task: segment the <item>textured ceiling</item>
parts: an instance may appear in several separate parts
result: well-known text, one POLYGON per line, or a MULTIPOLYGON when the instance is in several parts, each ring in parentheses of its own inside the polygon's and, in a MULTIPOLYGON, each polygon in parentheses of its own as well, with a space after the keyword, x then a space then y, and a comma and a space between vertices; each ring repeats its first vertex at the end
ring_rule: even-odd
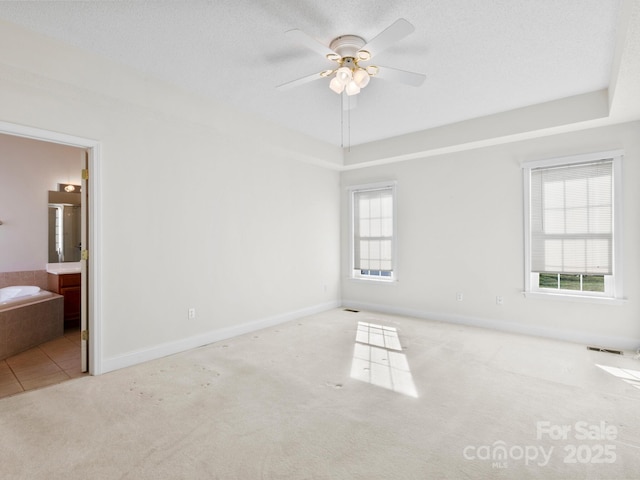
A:
POLYGON ((166 81, 217 99, 333 144, 359 144, 606 88, 610 83, 620 2, 616 0, 388 0, 336 1, 201 0, 151 1, 100 1, 0 2, 1 18, 111 58, 166 81), (291 40, 283 33, 297 27, 327 45, 336 36, 355 33, 368 41, 399 18, 405 18, 415 26, 415 32, 374 58, 376 64, 424 73, 428 76, 422 87, 411 87, 375 78, 357 97, 357 106, 343 120, 340 97, 329 90, 325 78, 287 91, 276 91, 275 86, 331 67, 331 62, 291 40))

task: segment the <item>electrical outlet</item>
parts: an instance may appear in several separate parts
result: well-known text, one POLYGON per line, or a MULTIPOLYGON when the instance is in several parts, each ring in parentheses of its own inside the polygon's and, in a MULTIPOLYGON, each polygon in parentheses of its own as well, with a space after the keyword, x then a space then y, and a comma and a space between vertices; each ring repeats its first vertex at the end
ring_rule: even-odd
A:
POLYGON ((496 296, 496 304, 499 305, 503 305, 504 303, 503 297, 501 296, 496 296))
POLYGON ((195 319, 196 317, 196 312, 195 308, 189 308, 188 311, 188 318, 191 319, 195 319))
POLYGON ((458 292, 456 295, 456 300, 459 301, 463 301, 463 294, 462 292, 458 292))

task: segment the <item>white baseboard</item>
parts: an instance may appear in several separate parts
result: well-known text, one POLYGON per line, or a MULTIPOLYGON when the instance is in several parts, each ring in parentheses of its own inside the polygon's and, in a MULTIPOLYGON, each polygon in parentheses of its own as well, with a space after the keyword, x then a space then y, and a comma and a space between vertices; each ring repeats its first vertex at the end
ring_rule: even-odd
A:
POLYGON ((256 320, 238 325, 215 330, 194 336, 131 352, 102 360, 102 369, 100 373, 105 373, 178 353, 244 334, 256 331, 310 315, 340 307, 340 301, 333 301, 256 320))
POLYGON ((399 315, 470 326, 490 329, 513 333, 547 338, 587 345, 591 345, 631 351, 635 352, 640 344, 640 339, 614 336, 600 335, 584 332, 552 328, 518 323, 514 323, 491 319, 450 314, 441 312, 429 312, 394 306, 347 300, 343 300, 342 305, 343 307, 395 315, 399 315))

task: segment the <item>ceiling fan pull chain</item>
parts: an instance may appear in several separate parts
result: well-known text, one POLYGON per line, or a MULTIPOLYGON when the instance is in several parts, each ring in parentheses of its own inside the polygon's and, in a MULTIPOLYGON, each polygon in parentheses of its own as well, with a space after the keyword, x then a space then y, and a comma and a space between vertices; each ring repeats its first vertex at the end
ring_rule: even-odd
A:
MULTIPOLYGON (((350 117, 351 111, 353 109, 349 108, 349 127, 348 125, 349 131, 348 146, 348 150, 350 153, 351 141, 351 121, 350 117)), ((351 99, 349 101, 351 104, 351 99)), ((348 106, 351 107, 351 105, 348 106)))
POLYGON ((341 148, 344 148, 344 95, 340 95, 341 101, 340 109, 341 111, 341 148))

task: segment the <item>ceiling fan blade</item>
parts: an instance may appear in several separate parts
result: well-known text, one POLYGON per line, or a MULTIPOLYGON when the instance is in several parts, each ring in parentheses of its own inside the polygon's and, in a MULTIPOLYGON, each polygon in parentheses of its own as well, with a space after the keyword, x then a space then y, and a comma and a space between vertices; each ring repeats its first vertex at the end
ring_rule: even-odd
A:
POLYGON ((281 90, 287 90, 309 82, 323 78, 319 73, 313 73, 315 74, 308 75, 304 77, 291 81, 285 83, 277 86, 276 89, 281 90))
POLYGON ((311 50, 316 52, 326 58, 328 54, 329 55, 338 55, 332 50, 323 44, 299 29, 295 29, 284 32, 288 37, 311 50))
POLYGON ((393 81, 416 87, 422 85, 426 78, 426 75, 419 73, 406 71, 389 67, 378 66, 378 71, 374 78, 381 78, 385 80, 393 81))
POLYGON ((396 42, 412 33, 415 29, 411 23, 401 17, 371 40, 361 49, 370 53, 371 57, 385 50, 396 42))

